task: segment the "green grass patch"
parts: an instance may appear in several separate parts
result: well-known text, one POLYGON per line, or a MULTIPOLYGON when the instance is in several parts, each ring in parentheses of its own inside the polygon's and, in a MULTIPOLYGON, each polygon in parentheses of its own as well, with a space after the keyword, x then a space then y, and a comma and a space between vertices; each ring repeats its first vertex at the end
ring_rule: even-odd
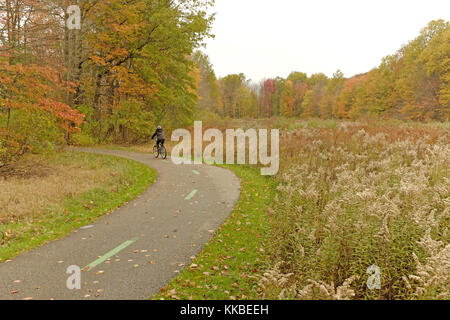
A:
POLYGON ((233 171, 241 180, 242 192, 239 200, 230 216, 219 229, 213 238, 193 261, 191 265, 186 266, 180 275, 176 278, 157 295, 152 299, 186 299, 199 300, 212 299, 227 300, 231 299, 248 300, 258 298, 258 278, 270 263, 267 259, 264 250, 269 235, 270 227, 267 216, 267 210, 275 195, 276 180, 271 177, 261 176, 259 168, 246 166, 230 166, 223 166, 233 171))
POLYGON ((3 235, 0 248, 0 261, 4 261, 56 239, 62 238, 74 230, 92 223, 100 217, 113 211, 120 206, 132 200, 145 191, 155 180, 157 176, 156 171, 143 164, 130 160, 112 156, 91 154, 75 152, 63 152, 52 156, 48 161, 55 164, 76 164, 83 168, 106 168, 113 173, 111 181, 75 197, 66 197, 59 204, 50 206, 44 211, 29 217, 16 220, 0 226, 0 232, 4 235, 9 230, 13 234, 12 238, 7 239, 3 235))

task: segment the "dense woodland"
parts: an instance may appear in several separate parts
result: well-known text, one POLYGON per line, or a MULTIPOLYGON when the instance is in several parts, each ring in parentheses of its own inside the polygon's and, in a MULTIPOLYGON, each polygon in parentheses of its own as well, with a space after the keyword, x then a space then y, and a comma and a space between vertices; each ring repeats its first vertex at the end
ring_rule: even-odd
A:
POLYGON ((331 79, 323 74, 307 75, 301 72, 294 72, 287 78, 267 79, 258 84, 248 81, 244 74, 232 75, 217 79, 208 57, 199 51, 205 39, 213 36, 210 31, 215 16, 207 13, 215 1, 203 0, 0 0, 0 167, 30 151, 48 150, 60 144, 127 143, 140 143, 148 140, 156 124, 161 124, 170 129, 191 124, 195 118, 265 118, 277 116, 306 118, 313 117, 345 119, 372 116, 393 117, 408 120, 430 120, 447 121, 450 116, 450 30, 448 22, 441 20, 431 22, 416 39, 404 46, 395 54, 384 59, 379 67, 365 74, 347 78, 338 70, 331 79), (66 23, 70 15, 67 8, 76 3, 81 10, 81 29, 69 29, 66 23))
POLYGON ((149 137, 156 123, 163 123, 169 126, 181 125, 192 119, 197 102, 195 68, 191 55, 209 35, 213 16, 206 13, 212 4, 210 0, 80 0, 76 1, 52 0, 0 0, 0 167, 31 149, 36 150, 47 148, 66 142, 83 144, 109 141, 120 142, 140 142, 149 137), (81 29, 73 29, 66 27, 70 14, 68 7, 75 4, 79 6, 81 13, 81 29))

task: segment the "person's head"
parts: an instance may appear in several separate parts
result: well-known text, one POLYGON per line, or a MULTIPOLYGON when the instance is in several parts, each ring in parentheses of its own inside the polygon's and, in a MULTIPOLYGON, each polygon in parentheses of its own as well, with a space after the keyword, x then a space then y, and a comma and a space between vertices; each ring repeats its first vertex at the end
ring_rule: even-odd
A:
POLYGON ((157 130, 162 130, 162 128, 163 127, 159 126, 158 125, 157 130))

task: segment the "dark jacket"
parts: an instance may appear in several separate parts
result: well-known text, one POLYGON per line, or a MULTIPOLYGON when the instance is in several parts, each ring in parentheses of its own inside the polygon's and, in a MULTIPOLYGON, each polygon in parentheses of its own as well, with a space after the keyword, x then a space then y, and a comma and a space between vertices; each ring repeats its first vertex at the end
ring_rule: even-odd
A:
POLYGON ((163 140, 165 139, 163 129, 157 129, 152 137, 152 141, 157 135, 157 140, 163 140))

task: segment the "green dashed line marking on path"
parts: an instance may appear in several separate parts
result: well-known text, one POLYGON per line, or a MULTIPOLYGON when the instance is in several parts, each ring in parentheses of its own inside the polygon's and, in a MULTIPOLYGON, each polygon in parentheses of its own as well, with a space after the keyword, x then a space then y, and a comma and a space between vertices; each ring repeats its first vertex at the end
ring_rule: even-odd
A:
POLYGON ((193 190, 185 199, 186 201, 187 199, 187 201, 192 199, 198 191, 197 189, 193 190))
POLYGON ((196 170, 193 170, 191 171, 197 175, 200 175, 200 172, 196 170))
POLYGON ((115 255, 129 246, 139 240, 139 238, 134 238, 134 239, 126 241, 114 249, 110 251, 106 254, 93 262, 82 269, 82 270, 89 271, 93 269, 97 266, 104 262, 108 259, 115 255))

